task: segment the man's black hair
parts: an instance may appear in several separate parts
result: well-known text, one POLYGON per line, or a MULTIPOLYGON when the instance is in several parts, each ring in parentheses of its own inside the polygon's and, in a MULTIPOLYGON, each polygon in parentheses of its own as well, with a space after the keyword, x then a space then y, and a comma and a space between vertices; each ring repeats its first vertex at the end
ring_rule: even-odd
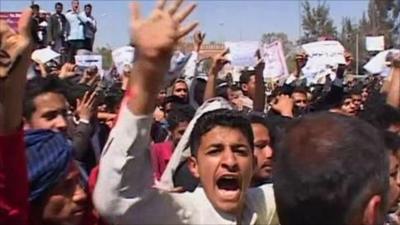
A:
POLYGON ((383 133, 385 144, 386 149, 393 153, 393 154, 397 154, 400 150, 400 136, 395 133, 387 131, 386 131, 383 133))
POLYGON ((194 95, 193 97, 196 102, 198 105, 202 105, 204 100, 204 94, 207 82, 203 79, 196 79, 194 89, 194 95))
POLYGON ((32 10, 38 10, 39 11, 40 10, 40 6, 37 4, 32 4, 31 7, 32 10))
POLYGON ((56 2, 58 3, 55 3, 55 9, 58 5, 59 6, 63 7, 63 4, 60 2, 56 2))
POLYGON ((27 82, 24 99, 23 104, 23 115, 25 119, 31 119, 32 114, 36 111, 35 103, 34 102, 35 98, 41 95, 48 93, 55 93, 59 94, 64 95, 63 87, 61 83, 58 79, 54 78, 36 78, 27 82))
POLYGON ((245 84, 249 83, 250 80, 252 76, 255 76, 255 71, 253 70, 244 70, 242 71, 241 72, 240 78, 239 81, 240 79, 240 84, 245 84))
POLYGON ((166 97, 163 103, 162 102, 162 106, 165 110, 166 105, 170 103, 174 106, 175 105, 185 105, 186 103, 183 99, 177 96, 172 95, 167 97, 166 97))
POLYGON ((182 122, 187 122, 189 123, 193 117, 195 113, 195 112, 194 108, 189 105, 181 105, 174 107, 168 114, 167 118, 168 126, 169 130, 172 131, 182 122))
POLYGON ((87 4, 83 7, 86 8, 88 7, 92 9, 92 5, 91 4, 87 4))
POLYGON ((276 138, 277 132, 277 127, 272 119, 267 117, 267 115, 257 112, 250 112, 248 115, 248 119, 249 119, 251 124, 259 124, 265 127, 268 131, 270 139, 270 145, 272 146, 274 143, 276 138))
POLYGON ((391 125, 400 123, 400 110, 391 106, 387 104, 382 104, 384 105, 377 103, 379 104, 372 106, 374 107, 369 107, 360 114, 360 118, 361 118, 373 125, 375 127, 381 130, 387 130, 391 125))
POLYGON ((388 152, 384 150, 384 142, 378 130, 362 120, 331 113, 324 112, 305 116, 295 120, 288 126, 285 133, 280 140, 275 152, 274 177, 274 189, 279 219, 282 225, 321 225, 344 225, 356 222, 350 220, 362 217, 365 208, 372 196, 377 195, 382 197, 382 204, 378 216, 384 216, 386 210, 387 196, 389 182, 388 177, 389 171, 388 152))
POLYGON ((300 93, 305 95, 306 97, 308 92, 308 91, 306 87, 298 86, 300 87, 295 87, 292 92, 291 94, 296 93, 300 93))
POLYGON ((189 143, 191 150, 191 155, 196 158, 197 152, 200 145, 201 139, 202 136, 210 131, 214 128, 218 126, 227 127, 239 130, 247 139, 252 151, 254 146, 253 142, 254 140, 253 133, 251 128, 250 121, 241 113, 237 111, 225 109, 220 109, 222 110, 218 110, 206 113, 198 119, 196 123, 190 136, 189 143))

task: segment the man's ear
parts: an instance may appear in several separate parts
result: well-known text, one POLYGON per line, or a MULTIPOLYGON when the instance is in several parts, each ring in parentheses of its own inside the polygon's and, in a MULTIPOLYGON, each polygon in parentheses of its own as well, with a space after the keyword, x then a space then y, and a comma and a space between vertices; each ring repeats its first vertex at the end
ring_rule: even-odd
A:
POLYGON ((248 85, 246 84, 241 84, 241 88, 243 92, 244 91, 247 92, 248 90, 248 85))
POLYGON ((28 121, 24 116, 22 119, 22 123, 24 124, 22 124, 25 131, 26 130, 31 129, 31 127, 28 121))
POLYGON ((198 170, 198 166, 197 159, 195 157, 191 156, 188 159, 188 166, 190 171, 195 178, 199 179, 200 177, 198 170))
POLYGON ((367 204, 365 210, 364 208, 363 221, 363 225, 375 225, 381 222, 383 223, 382 218, 382 214, 381 216, 382 211, 381 209, 383 204, 381 196, 377 195, 375 195, 371 197, 367 204))

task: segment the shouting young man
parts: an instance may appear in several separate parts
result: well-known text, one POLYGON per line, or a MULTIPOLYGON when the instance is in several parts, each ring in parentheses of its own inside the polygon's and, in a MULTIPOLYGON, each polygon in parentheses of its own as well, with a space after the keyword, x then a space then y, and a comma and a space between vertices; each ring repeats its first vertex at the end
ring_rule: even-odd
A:
POLYGON ((133 4, 132 33, 136 48, 136 59, 131 73, 128 100, 123 103, 117 124, 111 133, 100 163, 100 170, 94 194, 94 202, 101 215, 113 224, 270 224, 275 222, 275 205, 271 186, 264 186, 260 189, 248 190, 253 172, 253 137, 250 122, 237 112, 226 110, 218 110, 203 114, 197 121, 191 134, 189 143, 191 151, 189 167, 192 173, 200 182, 200 186, 194 192, 172 193, 152 188, 153 178, 150 160, 150 129, 157 96, 169 67, 170 59, 179 39, 191 32, 198 24, 193 23, 184 28, 181 24, 196 6, 192 3, 184 11, 179 9, 184 0, 177 0, 170 7, 165 0, 160 0, 148 21, 141 18, 137 4, 133 4))

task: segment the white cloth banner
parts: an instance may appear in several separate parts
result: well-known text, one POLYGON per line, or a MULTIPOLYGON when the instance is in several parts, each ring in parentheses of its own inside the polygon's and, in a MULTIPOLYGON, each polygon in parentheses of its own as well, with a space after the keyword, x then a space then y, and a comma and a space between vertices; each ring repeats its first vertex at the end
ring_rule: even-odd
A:
POLYGON ((383 51, 384 49, 384 36, 377 36, 375 37, 366 37, 366 47, 367 51, 383 51))
POLYGON ((367 64, 365 64, 363 68, 369 73, 374 74, 379 74, 384 77, 389 75, 390 69, 387 65, 386 63, 386 59, 388 55, 389 54, 393 54, 400 53, 400 50, 398 49, 391 49, 389 50, 383 51, 379 53, 371 59, 370 60, 367 64))
POLYGON ((99 71, 103 70, 102 69, 102 56, 100 55, 76 55, 75 57, 75 61, 77 66, 86 67, 96 66, 99 71))
POLYGON ((255 55, 256 51, 258 50, 260 45, 258 41, 242 41, 240 42, 225 42, 225 47, 230 49, 230 53, 226 56, 229 61, 231 61, 231 65, 238 66, 254 66, 256 62, 255 55))
POLYGON ((280 41, 276 41, 270 44, 264 44, 261 49, 261 55, 265 63, 265 67, 263 73, 264 78, 276 78, 288 75, 288 71, 286 62, 281 42, 280 41))
POLYGON ((44 64, 52 60, 58 59, 57 58, 61 55, 50 48, 42 48, 44 49, 39 49, 34 51, 31 56, 31 59, 37 63, 44 64))
POLYGON ((114 50, 113 52, 112 50, 112 57, 114 64, 116 67, 119 74, 121 75, 123 74, 123 70, 125 65, 132 65, 134 58, 134 54, 135 50, 133 47, 129 46, 125 46, 114 50))
POLYGON ((345 48, 337 41, 317 41, 319 42, 314 42, 303 45, 302 47, 308 56, 308 60, 305 66, 302 70, 303 74, 307 79, 309 83, 313 83, 326 75, 331 73, 330 67, 337 67, 338 64, 344 64, 346 63, 344 55, 345 48))

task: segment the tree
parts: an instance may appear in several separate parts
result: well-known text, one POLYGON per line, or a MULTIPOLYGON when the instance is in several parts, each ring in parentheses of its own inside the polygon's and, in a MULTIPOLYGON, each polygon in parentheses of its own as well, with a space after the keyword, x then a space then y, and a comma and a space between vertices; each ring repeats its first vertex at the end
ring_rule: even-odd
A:
POLYGON ((295 64, 294 59, 295 59, 296 51, 295 53, 296 48, 293 42, 289 40, 289 39, 286 33, 279 32, 277 33, 273 32, 271 33, 265 33, 262 35, 261 42, 264 43, 268 44, 273 42, 279 40, 281 41, 287 64, 289 71, 291 71, 295 68, 295 64))
POLYGON ((400 33, 400 14, 399 16, 400 8, 400 1, 396 0, 370 0, 369 2, 367 14, 368 14, 368 31, 366 35, 376 36, 379 35, 385 35, 385 43, 386 47, 390 48, 395 45, 399 45, 400 33))
POLYGON ((262 36, 261 41, 264 45, 264 43, 269 44, 275 41, 276 41, 280 40, 282 44, 285 55, 290 54, 290 53, 294 48, 294 43, 289 40, 287 34, 285 33, 279 32, 277 33, 273 32, 271 33, 264 33, 262 36))
POLYGON ((304 32, 304 36, 300 38, 299 43, 303 44, 308 42, 317 41, 319 37, 327 36, 330 37, 337 37, 337 30, 332 19, 330 18, 329 14, 330 10, 328 6, 323 2, 318 2, 318 4, 315 8, 311 6, 308 0, 302 3, 303 8, 302 25, 304 32))
POLYGON ((107 69, 111 68, 112 64, 113 64, 112 55, 112 49, 109 47, 98 47, 96 50, 97 53, 101 55, 102 55, 103 69, 107 69))

